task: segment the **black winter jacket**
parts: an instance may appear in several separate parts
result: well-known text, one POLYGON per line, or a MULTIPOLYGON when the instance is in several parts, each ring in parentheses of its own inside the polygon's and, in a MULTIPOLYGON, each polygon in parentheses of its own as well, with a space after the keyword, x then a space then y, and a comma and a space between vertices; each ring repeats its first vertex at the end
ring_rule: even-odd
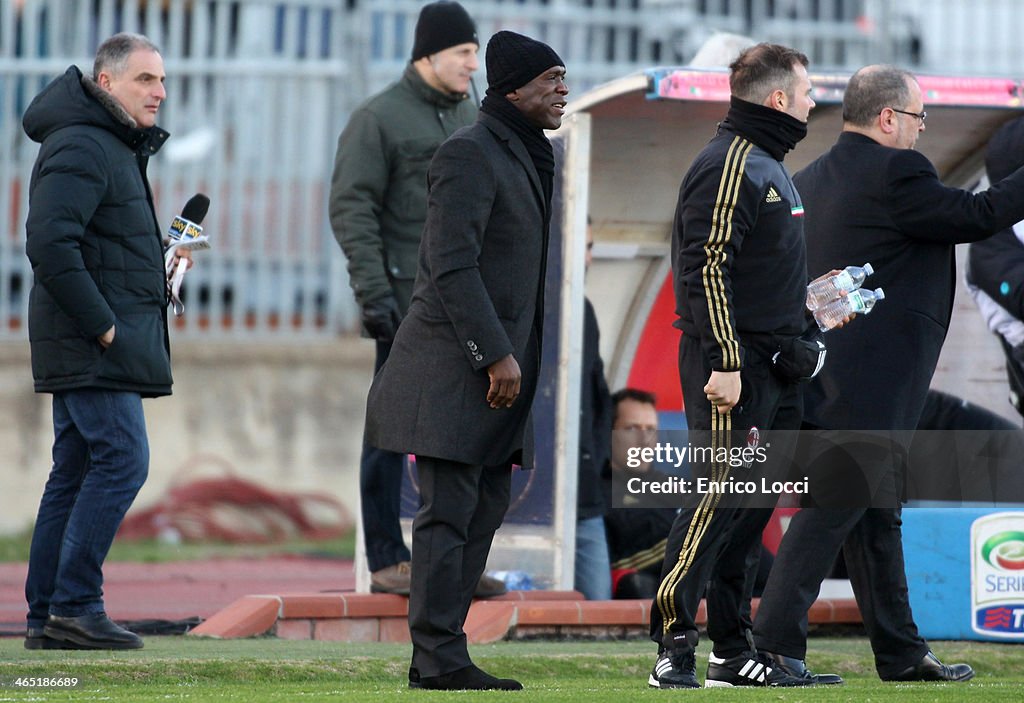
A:
POLYGON ((27 135, 42 144, 31 176, 26 251, 35 273, 29 306, 29 331, 36 392, 50 392, 87 388, 133 391, 149 397, 169 394, 172 384, 166 314, 167 298, 160 228, 156 219, 146 171, 148 157, 158 150, 169 135, 159 128, 140 129, 115 99, 72 66, 34 98, 22 121, 27 135), (117 325, 113 343, 105 351, 97 339, 113 325, 117 325))

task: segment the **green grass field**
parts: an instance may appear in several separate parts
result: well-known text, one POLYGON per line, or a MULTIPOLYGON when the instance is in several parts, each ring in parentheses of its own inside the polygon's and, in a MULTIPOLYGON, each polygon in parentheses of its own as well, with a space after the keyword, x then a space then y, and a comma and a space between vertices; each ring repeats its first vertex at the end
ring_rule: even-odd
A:
MULTIPOLYGON (((332 540, 297 540, 268 544, 236 544, 212 542, 177 544, 165 544, 155 540, 131 541, 115 540, 107 561, 127 561, 151 563, 218 558, 256 558, 269 555, 294 554, 313 555, 341 559, 352 559, 355 551, 355 530, 346 535, 332 540)), ((0 562, 27 562, 32 532, 30 528, 17 533, 0 536, 0 562)))
MULTIPOLYGON (((894 701, 907 702, 1018 701, 1024 699, 1024 646, 958 642, 936 642, 935 651, 944 661, 969 661, 979 674, 967 684, 893 684, 880 682, 875 675, 867 642, 860 638, 812 638, 810 664, 818 670, 839 672, 848 680, 844 686, 807 689, 713 689, 686 691, 650 690, 645 683, 655 652, 648 642, 563 642, 505 643, 471 648, 476 663, 497 675, 518 677, 526 687, 522 692, 469 692, 449 693, 409 690, 406 686, 409 646, 395 645, 281 641, 274 639, 222 641, 174 637, 149 637, 144 650, 128 653, 92 652, 26 652, 20 640, 0 640, 0 678, 76 676, 84 682, 75 690, 0 688, 0 701, 212 701, 255 703, 262 701, 375 701, 500 700, 605 703, 687 697, 710 701, 862 702, 894 701)), ((698 660, 698 673, 703 678, 707 660, 698 660)))

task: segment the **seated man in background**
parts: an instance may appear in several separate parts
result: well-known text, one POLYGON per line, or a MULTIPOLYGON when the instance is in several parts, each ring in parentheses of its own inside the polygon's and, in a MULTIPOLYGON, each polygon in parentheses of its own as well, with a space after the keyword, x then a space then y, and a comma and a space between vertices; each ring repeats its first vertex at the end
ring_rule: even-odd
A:
POLYGON ((1024 501, 1024 475, 1020 470, 1020 461, 1024 453, 1024 430, 1006 418, 954 395, 930 388, 910 450, 906 491, 910 500, 938 500, 989 503, 1018 503, 1024 501))
MULTIPOLYGON (((604 518, 611 564, 613 597, 617 599, 652 599, 657 593, 668 534, 678 511, 678 506, 673 504, 678 497, 667 496, 661 505, 640 506, 641 499, 624 491, 621 508, 613 504, 613 484, 624 485, 631 477, 639 477, 650 483, 670 480, 669 476, 657 470, 651 463, 637 460, 630 462, 627 452, 630 447, 653 446, 657 440, 658 420, 655 394, 646 391, 628 387, 618 391, 611 396, 614 409, 612 419, 612 448, 610 460, 605 465, 602 477, 602 483, 607 511, 604 518)), ((754 596, 759 596, 767 579, 773 560, 771 552, 762 548, 754 589, 754 596)), ((644 502, 652 500, 649 495, 644 502)))
POLYGON ((602 482, 607 510, 604 518, 613 578, 613 597, 652 599, 657 591, 667 538, 677 511, 667 503, 664 507, 638 507, 639 499, 627 493, 623 495, 623 507, 615 507, 612 494, 613 472, 618 473, 618 481, 624 482, 635 476, 656 481, 666 477, 645 461, 633 469, 628 466, 627 450, 632 447, 651 446, 657 441, 658 419, 654 394, 634 388, 624 388, 613 394, 612 445, 611 456, 602 473, 602 482))

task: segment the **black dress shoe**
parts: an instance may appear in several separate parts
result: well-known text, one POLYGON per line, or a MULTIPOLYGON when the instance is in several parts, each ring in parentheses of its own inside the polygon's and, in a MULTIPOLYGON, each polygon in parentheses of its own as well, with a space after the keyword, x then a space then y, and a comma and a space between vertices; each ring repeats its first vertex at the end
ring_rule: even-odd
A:
POLYGON ((105 612, 74 617, 66 617, 50 615, 42 632, 46 637, 75 645, 80 649, 138 649, 143 647, 143 640, 137 635, 117 625, 107 617, 105 612))
POLYGON ((26 636, 24 642, 25 649, 30 650, 79 649, 73 643, 54 639, 46 636, 43 627, 28 627, 26 631, 26 636))
POLYGON ((761 650, 773 663, 775 667, 794 677, 812 681, 818 685, 837 685, 843 683, 843 679, 837 674, 815 674, 807 668, 804 660, 761 650))
MULTIPOLYGON (((438 690, 519 690, 523 688, 520 682, 510 679, 499 679, 481 670, 473 664, 461 669, 434 677, 420 677, 419 681, 421 689, 438 690)), ((416 688, 412 683, 411 672, 410 673, 410 687, 416 688)))
POLYGON ((409 679, 408 687, 417 689, 422 688, 421 678, 418 670, 414 667, 410 667, 408 673, 408 681, 409 679))
POLYGON ((944 665, 930 650, 917 664, 906 669, 893 676, 882 678, 886 681, 899 681, 903 682, 916 681, 946 681, 951 682, 966 681, 972 678, 975 673, 971 666, 964 664, 944 665))

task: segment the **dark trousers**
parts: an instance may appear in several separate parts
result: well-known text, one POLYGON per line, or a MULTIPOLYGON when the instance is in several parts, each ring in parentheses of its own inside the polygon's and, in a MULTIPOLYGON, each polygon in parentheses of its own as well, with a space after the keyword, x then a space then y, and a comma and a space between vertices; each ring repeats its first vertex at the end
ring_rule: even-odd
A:
MULTIPOLYGON (((668 539, 661 583, 651 611, 651 638, 658 643, 678 649, 693 648, 697 641, 696 614, 701 598, 707 593, 708 632, 718 656, 729 657, 747 649, 745 632, 751 628, 750 601, 760 555, 761 534, 773 511, 770 507, 750 507, 740 496, 707 494, 692 494, 674 521, 668 539)), ((749 469, 715 465, 696 469, 719 476, 786 478, 790 467, 791 446, 801 422, 802 398, 799 388, 774 377, 769 360, 775 348, 770 339, 744 339, 746 355, 741 376, 743 387, 740 404, 729 413, 721 414, 707 401, 703 388, 712 372, 697 339, 684 335, 680 341, 679 370, 690 432, 690 443, 695 446, 745 446, 752 437, 751 428, 758 428, 761 443, 772 442, 769 460, 750 474, 749 469), (770 435, 770 430, 787 431, 782 434, 770 435)))
POLYGON ((413 524, 412 577, 409 605, 409 623, 413 648, 412 666, 424 677, 437 676, 455 671, 471 664, 463 627, 477 583, 484 571, 495 531, 501 524, 509 504, 511 465, 484 467, 417 455, 417 468, 420 484, 421 505, 413 524))
POLYGON ((29 608, 27 627, 43 627, 49 614, 70 617, 104 612, 102 567, 117 530, 148 474, 149 448, 141 397, 138 393, 83 389, 55 393, 53 399, 54 442, 52 452, 53 464, 40 503, 32 538, 25 592, 29 608))
MULTIPOLYGON (((364 441, 360 466, 360 495, 364 541, 369 570, 373 572, 411 559, 409 550, 405 545, 400 523, 400 502, 402 481, 405 462, 402 454, 374 448, 364 441)), ((391 348, 391 343, 377 341, 374 374, 378 372, 388 358, 391 348)))
POLYGON ((928 652, 928 645, 918 633, 909 604, 901 535, 901 510, 897 508, 816 508, 800 510, 793 518, 781 544, 761 600, 755 624, 755 639, 758 647, 776 653, 801 659, 806 657, 808 610, 818 596, 822 580, 829 574, 841 547, 860 611, 874 652, 877 672, 883 677, 895 674, 917 663, 928 652))

